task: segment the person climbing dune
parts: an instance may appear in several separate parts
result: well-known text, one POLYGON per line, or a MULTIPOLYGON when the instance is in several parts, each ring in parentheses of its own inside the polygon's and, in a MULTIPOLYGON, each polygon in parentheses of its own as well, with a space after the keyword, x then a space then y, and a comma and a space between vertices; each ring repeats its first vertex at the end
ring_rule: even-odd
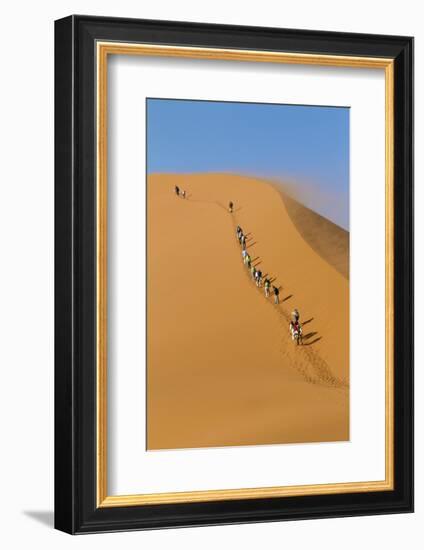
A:
POLYGON ((264 289, 265 297, 268 298, 269 298, 270 294, 270 289, 271 283, 269 279, 270 278, 266 278, 264 282, 264 289))
POLYGON ((180 193, 180 189, 176 184, 174 189, 175 191, 175 193, 178 197, 180 193))
POLYGON ((233 202, 230 201, 228 207, 229 213, 233 213, 233 202))
POLYGON ((275 286, 273 286, 274 300, 274 302, 277 306, 279 303, 279 288, 275 286))
POLYGON ((292 338, 292 340, 296 341, 297 346, 298 345, 303 343, 302 334, 302 328, 299 322, 300 321, 291 321, 290 324, 290 330, 292 338))
POLYGON ((243 249, 245 250, 246 248, 246 236, 243 234, 240 241, 243 249))
POLYGON ((256 284, 258 288, 261 287, 262 281, 262 273, 259 269, 257 272, 256 270, 256 277, 255 275, 256 280, 256 284))

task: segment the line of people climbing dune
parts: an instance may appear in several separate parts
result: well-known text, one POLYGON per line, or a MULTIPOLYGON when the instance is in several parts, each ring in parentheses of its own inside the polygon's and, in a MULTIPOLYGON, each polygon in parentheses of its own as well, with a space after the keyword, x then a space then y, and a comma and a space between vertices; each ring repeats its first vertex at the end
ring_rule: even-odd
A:
MULTIPOLYGON (((262 271, 256 268, 250 255, 247 250, 247 237, 244 233, 241 227, 237 224, 236 232, 236 236, 242 250, 242 259, 244 264, 249 271, 252 280, 256 285, 260 289, 263 285, 265 298, 269 298, 272 292, 274 299, 274 304, 278 306, 280 302, 279 301, 280 288, 272 284, 271 278, 267 275, 263 275, 262 271)), ((302 336, 302 327, 300 321, 300 316, 299 312, 296 308, 292 311, 289 329, 292 339, 298 345, 303 343, 302 336)), ((174 190, 177 197, 186 198, 186 191, 175 185, 174 190)), ((234 214, 234 202, 229 200, 228 207, 228 213, 234 214)))
MULTIPOLYGON (((258 288, 264 288, 264 292, 265 298, 269 298, 271 294, 271 286, 275 305, 279 305, 279 300, 280 288, 272 284, 271 278, 267 275, 263 275, 262 271, 256 268, 250 255, 247 250, 247 238, 241 227, 237 224, 236 231, 236 237, 241 247, 242 260, 249 272, 252 280, 258 288)), ((302 344, 302 327, 300 323, 300 316, 299 311, 295 308, 291 314, 291 320, 289 325, 289 329, 292 339, 297 345, 302 344)), ((233 213, 234 203, 230 201, 228 210, 231 214, 233 213)))

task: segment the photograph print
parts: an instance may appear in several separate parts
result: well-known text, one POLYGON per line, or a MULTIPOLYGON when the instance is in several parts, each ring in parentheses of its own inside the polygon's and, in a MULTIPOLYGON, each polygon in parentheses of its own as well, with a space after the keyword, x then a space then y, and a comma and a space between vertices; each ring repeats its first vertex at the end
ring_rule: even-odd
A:
POLYGON ((146 391, 147 451, 254 445, 349 441, 349 107, 337 107, 150 98, 146 100, 147 178, 147 356, 146 391))

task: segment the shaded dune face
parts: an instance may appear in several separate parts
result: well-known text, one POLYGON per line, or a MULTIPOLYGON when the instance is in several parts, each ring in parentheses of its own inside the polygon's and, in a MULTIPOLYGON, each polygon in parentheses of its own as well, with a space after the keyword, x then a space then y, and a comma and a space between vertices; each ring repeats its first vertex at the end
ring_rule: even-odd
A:
MULTIPOLYGON (((185 175, 159 174, 149 176, 147 182, 147 444, 148 450, 349 440, 349 287, 347 279, 324 258, 318 250, 331 242, 330 225, 315 223, 315 241, 315 247, 299 230, 299 207, 296 223, 293 218, 293 205, 283 200, 273 186, 261 180, 233 175, 212 173, 185 175), (264 289, 256 287, 243 263, 235 231, 237 224, 242 227, 247 237, 247 248, 254 264, 280 288, 280 304, 276 305, 264 296, 264 289), (304 346, 295 346, 290 337, 288 326, 293 307, 299 309, 304 330, 304 346), (187 191, 186 199, 178 198, 174 192, 175 184, 187 191), (233 215, 228 212, 229 200, 235 202, 233 215)), ((303 224, 310 226, 314 217, 306 212, 303 224)))
POLYGON ((303 238, 321 257, 338 271, 344 278, 349 279, 349 232, 338 226, 329 220, 305 206, 291 197, 277 186, 275 186, 285 204, 287 212, 300 234, 303 238))

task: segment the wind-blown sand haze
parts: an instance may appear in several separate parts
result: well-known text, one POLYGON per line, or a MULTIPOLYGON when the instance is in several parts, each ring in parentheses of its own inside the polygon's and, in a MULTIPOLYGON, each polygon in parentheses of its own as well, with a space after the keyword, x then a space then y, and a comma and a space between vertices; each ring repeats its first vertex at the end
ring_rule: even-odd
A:
POLYGON ((156 174, 147 177, 147 449, 161 449, 347 440, 349 435, 349 291, 347 250, 342 245, 348 241, 347 232, 317 219, 299 204, 294 205, 266 181, 234 175, 210 173, 186 175, 156 174), (273 284, 281 286, 279 306, 265 298, 263 289, 256 288, 242 262, 241 251, 235 232, 238 223, 248 237, 248 253, 264 273, 276 278, 273 284), (288 325, 293 307, 300 311, 305 344, 297 347, 289 337, 288 325), (188 192, 185 200, 174 195, 175 184, 188 192), (228 200, 235 202, 235 214, 227 213, 228 200), (335 240, 342 244, 337 253, 331 254, 335 240))

